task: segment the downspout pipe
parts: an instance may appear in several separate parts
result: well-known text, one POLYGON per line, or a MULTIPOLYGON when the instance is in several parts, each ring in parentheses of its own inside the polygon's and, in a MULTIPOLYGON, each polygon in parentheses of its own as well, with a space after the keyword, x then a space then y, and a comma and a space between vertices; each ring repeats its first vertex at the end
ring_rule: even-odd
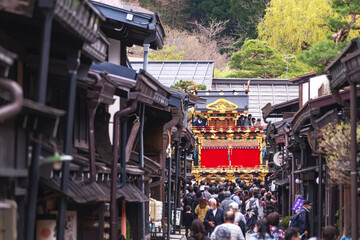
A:
MULTIPOLYGON (((33 240, 35 235, 36 204, 38 190, 39 170, 39 160, 41 153, 41 148, 42 134, 36 132, 35 139, 40 142, 34 143, 31 162, 29 169, 29 179, 27 207, 26 215, 25 238, 27 240, 33 240)), ((48 79, 47 77, 48 71, 50 50, 51 40, 52 26, 54 14, 54 1, 48 1, 46 2, 52 6, 45 7, 45 17, 43 25, 41 42, 40 59, 40 66, 38 78, 38 84, 37 101, 42 104, 45 104, 46 100, 46 92, 48 79)), ((45 1, 39 1, 39 7, 43 7, 41 5, 45 1)))
POLYGON ((143 66, 143 70, 147 71, 148 63, 148 57, 150 44, 149 43, 145 43, 143 44, 144 50, 144 57, 143 66))
POLYGON ((95 153, 95 130, 94 121, 97 109, 100 103, 99 96, 100 98, 100 91, 101 91, 103 87, 100 83, 101 82, 101 78, 99 74, 89 73, 89 77, 96 79, 96 85, 95 83, 94 89, 88 89, 87 92, 87 108, 89 116, 88 118, 88 122, 89 128, 88 127, 89 141, 89 146, 88 151, 89 149, 90 169, 90 178, 85 181, 86 184, 89 184, 95 181, 96 177, 95 153))
POLYGON ((110 226, 110 240, 118 240, 117 221, 117 200, 116 196, 117 188, 123 187, 126 183, 126 133, 127 115, 135 111, 137 107, 137 101, 133 100, 129 103, 129 106, 115 113, 114 117, 113 136, 113 158, 111 172, 111 189, 110 212, 110 217, 111 221, 110 226), (119 185, 117 183, 117 167, 119 156, 119 135, 120 121, 121 123, 121 166, 122 168, 121 181, 119 185))
MULTIPOLYGON (((77 70, 80 64, 80 56, 81 52, 77 50, 73 50, 69 49, 67 62, 69 75, 68 96, 67 111, 65 132, 64 145, 64 154, 72 155, 73 134, 73 130, 75 110, 76 95, 77 75, 77 70)), ((60 199, 59 210, 59 214, 57 228, 57 239, 61 240, 65 239, 66 218, 67 206, 67 199, 65 195, 62 195, 60 199)), ((62 166, 61 191, 67 194, 70 172, 70 165, 69 161, 62 162, 62 166)))
POLYGON ((4 89, 10 92, 12 102, 1 107, 0 110, 0 122, 1 122, 14 116, 21 111, 22 107, 23 99, 23 92, 21 87, 14 81, 2 79, 0 81, 0 88, 4 89))
MULTIPOLYGON (((140 104, 140 121, 139 138, 140 145, 139 150, 139 159, 140 167, 143 168, 144 168, 144 134, 143 136, 144 129, 145 109, 145 104, 141 103, 143 104, 140 104)), ((142 233, 142 240, 145 240, 146 235, 145 226, 146 228, 145 213, 146 208, 145 207, 145 203, 141 203, 141 219, 142 229, 141 227, 142 233)), ((141 190, 145 195, 144 176, 144 175, 141 176, 142 181, 141 186, 141 190)))

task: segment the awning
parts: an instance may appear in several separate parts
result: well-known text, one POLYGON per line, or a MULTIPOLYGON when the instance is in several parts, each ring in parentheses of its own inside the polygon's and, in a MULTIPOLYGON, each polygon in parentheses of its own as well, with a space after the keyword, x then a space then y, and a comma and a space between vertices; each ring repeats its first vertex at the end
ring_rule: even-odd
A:
MULTIPOLYGON (((122 188, 118 188, 117 191, 117 198, 124 198, 126 202, 148 202, 149 198, 145 196, 145 194, 141 192, 141 190, 134 184, 130 183, 126 183, 122 188)), ((107 182, 100 182, 98 183, 101 188, 108 194, 108 195, 110 199, 110 181, 105 181, 107 182)))
POLYGON ((62 194, 64 194, 70 198, 74 201, 78 203, 100 202, 105 201, 109 201, 110 196, 106 194, 106 193, 95 181, 90 184, 85 184, 81 179, 69 180, 68 185, 68 191, 69 192, 65 193, 61 191, 61 178, 56 175, 48 180, 43 178, 39 181, 44 185, 62 194))
MULTIPOLYGON (((70 179, 67 193, 62 192, 60 187, 61 185, 61 179, 56 175, 49 179, 41 179, 41 183, 45 186, 50 188, 62 194, 64 194, 70 198, 74 201, 78 203, 103 202, 110 202, 110 181, 105 181, 93 182, 90 184, 85 184, 80 178, 72 180, 70 179)), ((148 202, 149 198, 144 195, 141 191, 135 184, 130 183, 126 183, 122 188, 117 189, 117 198, 124 198, 126 202, 148 202)))
POLYGON ((284 186, 289 185, 289 178, 287 178, 280 180, 276 180, 274 184, 281 186, 284 186))

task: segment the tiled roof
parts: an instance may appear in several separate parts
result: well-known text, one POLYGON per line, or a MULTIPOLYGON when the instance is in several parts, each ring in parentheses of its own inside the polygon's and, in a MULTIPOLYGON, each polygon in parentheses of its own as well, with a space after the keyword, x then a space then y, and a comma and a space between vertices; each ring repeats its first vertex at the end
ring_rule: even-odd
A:
MULTIPOLYGON (((210 61, 149 61, 148 66, 147 72, 148 72, 157 79, 164 85, 169 87, 177 82, 181 80, 189 80, 193 81, 197 84, 203 84, 207 86, 207 89, 211 89, 214 65, 214 62, 210 61)), ((143 69, 143 62, 138 61, 134 61, 131 64, 134 70, 143 69)))

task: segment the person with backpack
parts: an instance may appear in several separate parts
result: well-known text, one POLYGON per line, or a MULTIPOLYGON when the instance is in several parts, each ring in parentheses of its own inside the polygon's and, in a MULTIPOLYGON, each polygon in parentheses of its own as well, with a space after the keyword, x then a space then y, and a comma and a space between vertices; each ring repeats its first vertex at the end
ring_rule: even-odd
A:
POLYGON ((250 232, 252 231, 258 218, 259 201, 258 199, 254 197, 254 193, 251 189, 249 192, 249 197, 250 197, 246 204, 246 215, 248 230, 249 228, 250 232))
POLYGON ((293 216, 290 223, 290 227, 295 227, 299 229, 300 235, 302 239, 306 239, 310 237, 310 224, 309 213, 311 209, 312 204, 309 200, 305 200, 303 203, 303 207, 301 211, 293 216))
POLYGON ((241 192, 241 189, 238 187, 237 186, 234 190, 234 192, 231 196, 230 199, 237 203, 240 207, 242 204, 242 202, 239 196, 241 192))
POLYGON ((267 193, 264 200, 260 200, 260 203, 263 207, 264 212, 264 216, 266 217, 270 214, 274 212, 275 212, 276 208, 277 200, 275 199, 274 201, 274 199, 270 193, 267 193))
POLYGON ((183 202, 183 206, 189 206, 187 205, 191 206, 193 205, 193 201, 194 197, 193 189, 190 185, 188 188, 188 192, 184 197, 183 202))
POLYGON ((284 229, 280 226, 279 225, 280 217, 279 213, 275 212, 273 212, 266 216, 268 217, 266 218, 269 224, 271 233, 275 240, 285 240, 285 233, 284 229))

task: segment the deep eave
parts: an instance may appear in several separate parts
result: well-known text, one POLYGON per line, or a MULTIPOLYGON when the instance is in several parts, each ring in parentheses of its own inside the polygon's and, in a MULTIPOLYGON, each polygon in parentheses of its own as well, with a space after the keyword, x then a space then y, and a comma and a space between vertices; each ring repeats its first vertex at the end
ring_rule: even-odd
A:
POLYGON ((157 50, 163 48, 165 32, 158 14, 149 11, 146 13, 138 12, 116 7, 106 4, 94 1, 91 3, 98 8, 102 14, 106 17, 107 21, 101 25, 104 31, 109 37, 120 40, 124 40, 124 37, 127 42, 128 46, 132 46, 133 44, 141 46, 145 43, 150 43, 150 48, 157 50))

